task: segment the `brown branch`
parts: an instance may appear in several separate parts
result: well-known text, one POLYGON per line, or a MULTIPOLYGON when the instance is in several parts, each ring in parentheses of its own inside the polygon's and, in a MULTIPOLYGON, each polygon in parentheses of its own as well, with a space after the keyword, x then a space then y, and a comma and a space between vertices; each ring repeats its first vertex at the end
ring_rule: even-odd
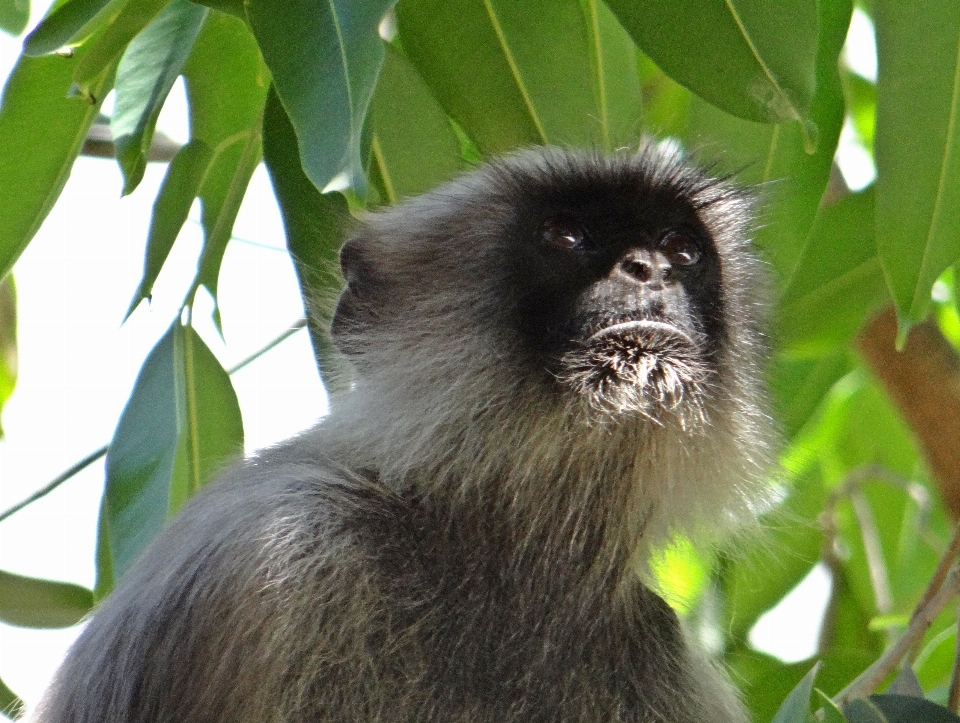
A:
POLYGON ((913 431, 946 507, 955 519, 960 519, 960 358, 933 321, 928 320, 913 327, 901 352, 895 350, 897 322, 894 310, 890 307, 874 317, 856 337, 856 346, 871 370, 881 382, 913 431))
POLYGON ((889 676, 914 645, 921 639, 937 616, 957 593, 960 588, 960 568, 953 566, 944 584, 923 608, 917 608, 905 633, 894 645, 889 648, 870 666, 853 681, 835 696, 834 700, 841 708, 852 699, 869 695, 889 676))
MULTIPOLYGON (((953 712, 957 712, 960 705, 960 645, 957 645, 955 649, 954 663, 949 690, 947 707, 953 712)), ((958 640, 960 640, 960 619, 958 619, 957 628, 958 640)))

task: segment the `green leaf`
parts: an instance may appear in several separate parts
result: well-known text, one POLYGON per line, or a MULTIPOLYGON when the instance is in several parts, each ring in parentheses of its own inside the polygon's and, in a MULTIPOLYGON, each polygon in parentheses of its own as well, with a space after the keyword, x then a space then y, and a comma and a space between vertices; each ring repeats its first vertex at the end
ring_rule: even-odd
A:
POLYGON ((819 689, 815 689, 820 699, 822 706, 824 723, 847 723, 839 707, 833 701, 833 700, 819 689))
MULTIPOLYGON (((16 289, 13 274, 8 274, 0 283, 0 413, 10 397, 15 387, 18 370, 17 334, 17 302, 16 289)), ((3 435, 3 429, 0 425, 0 439, 3 435)))
POLYGON ((792 440, 811 419, 833 386, 842 378, 851 371, 856 363, 846 349, 841 348, 822 356, 812 358, 802 357, 798 358, 785 354, 777 355, 771 369, 768 382, 775 399, 775 417, 781 423, 786 440, 792 440))
MULTIPOLYGON (((235 17, 221 13, 210 13, 184 70, 189 108, 191 138, 204 141, 215 153, 200 188, 202 211, 201 219, 205 240, 196 283, 205 285, 216 302, 219 270, 224 252, 231 237, 234 223, 250 178, 261 157, 262 112, 269 81, 269 72, 262 60, 257 46, 246 25, 235 17)), ((215 309, 215 321, 219 324, 219 310, 215 309)))
POLYGON ((687 89, 677 83, 659 69, 649 57, 638 50, 638 70, 643 96, 643 124, 657 137, 671 136, 680 137, 686 132, 687 115, 691 100, 695 96, 687 89))
POLYGON ((291 123, 276 94, 271 92, 267 101, 264 118, 264 158, 283 217, 289 251, 294 261, 305 307, 311 311, 308 315, 308 328, 325 388, 332 391, 338 388, 337 362, 338 356, 329 339, 329 311, 315 306, 315 299, 333 298, 342 284, 338 262, 339 249, 346 237, 350 216, 345 198, 338 193, 321 194, 307 177, 301 166, 296 137, 291 123))
POLYGON ((371 148, 373 179, 385 201, 393 203, 400 198, 424 192, 449 179, 464 166, 460 153, 460 142, 448 119, 415 69, 393 46, 387 45, 384 64, 371 105, 374 127, 371 148))
POLYGON ((227 461, 242 453, 242 423, 236 396, 227 374, 191 327, 182 327, 178 319, 148 356, 121 417, 107 456, 106 498, 114 574, 118 578, 153 538, 165 521, 227 461))
POLYGON ((55 52, 93 31, 94 26, 99 27, 95 19, 107 22, 108 18, 116 15, 129 0, 68 0, 54 6, 38 26, 25 38, 23 50, 25 55, 37 57, 55 52), (109 6, 110 10, 102 13, 109 6))
POLYGON ((169 165, 154 204, 146 250, 143 276, 126 315, 130 315, 142 299, 149 299, 154 284, 184 223, 187 219, 193 200, 198 196, 203 179, 213 157, 212 149, 204 141, 196 139, 181 148, 169 165))
POLYGON ((91 105, 78 98, 65 97, 78 59, 50 56, 41 58, 20 57, 8 80, 0 104, 0 186, 4 195, 4 207, 0 217, 0 278, 6 274, 33 237, 59 196, 68 177, 73 163, 99 110, 99 103, 111 85, 112 77, 109 71, 92 87, 98 102, 91 105))
POLYGON ((34 628, 64 628, 77 624, 93 608, 93 592, 79 585, 16 575, 5 571, 0 571, 0 620, 8 624, 34 628))
POLYGON ((111 130, 116 146, 116 156, 124 176, 124 194, 130 194, 142 179, 158 116, 169 92, 180 73, 209 10, 186 0, 173 0, 130 44, 124 54, 117 71, 115 111, 111 121, 111 130))
POLYGON ((348 172, 362 186, 360 143, 363 124, 383 58, 383 48, 378 33, 378 25, 395 0, 367 0, 361 3, 342 0, 247 0, 245 7, 252 28, 274 80, 276 91, 288 113, 299 141, 302 166, 315 185, 322 189, 340 172, 348 172))
POLYGON ((233 15, 242 20, 246 21, 246 15, 243 4, 243 0, 194 0, 199 4, 233 15))
MULTIPOLYGON (((818 3, 820 39, 816 65, 817 90, 810 106, 810 116, 819 129, 819 140, 815 154, 806 152, 801 126, 796 123, 769 126, 735 118, 696 98, 691 100, 686 137, 689 147, 723 148, 720 170, 738 173, 738 181, 762 184, 762 224, 755 234, 755 240, 785 281, 791 278, 805 244, 829 179, 844 116, 844 100, 837 65, 851 16, 852 6, 849 0, 818 3)), ((772 10, 780 4, 767 4, 772 10)))
POLYGON ((626 146, 636 145, 638 139, 642 134, 641 120, 643 116, 642 97, 638 67, 638 51, 632 39, 606 4, 597 0, 582 0, 590 41, 590 57, 596 106, 602 147, 608 151, 626 146))
POLYGON ((905 3, 895 0, 879 0, 874 4, 879 68, 876 111, 875 158, 878 171, 876 197, 877 249, 904 329, 925 316, 929 308, 931 287, 939 275, 960 257, 960 39, 960 14, 950 0, 933 0, 921 4, 905 3))
POLYGON ((96 565, 96 578, 93 592, 95 600, 98 602, 104 599, 113 589, 115 584, 113 556, 111 546, 109 526, 109 511, 105 494, 101 500, 98 518, 96 549, 95 557, 96 565))
POLYGON ((26 710, 25 702, 18 696, 0 679, 0 713, 12 719, 19 719, 25 714, 26 710))
POLYGON ((847 72, 842 76, 845 95, 848 101, 851 120, 866 149, 872 153, 875 135, 877 90, 875 84, 853 73, 847 72))
POLYGON ((813 690, 814 683, 819 667, 819 662, 810 670, 785 699, 774 718, 772 723, 807 723, 810 711, 810 700, 813 690))
POLYGON ((845 705, 843 711, 849 723, 919 723, 960 723, 960 717, 945 707, 936 704, 928 700, 892 694, 871 695, 868 699, 856 699, 845 705))
POLYGON ((468 0, 454 4, 440 0, 401 0, 397 7, 398 37, 403 49, 448 114, 456 120, 484 153, 502 152, 524 145, 548 143, 607 148, 637 141, 640 94, 635 51, 627 35, 605 7, 592 0, 532 0, 522 3, 499 0, 468 0))
POLYGON ((677 538, 666 548, 657 552, 650 562, 651 569, 655 577, 658 592, 675 610, 687 616, 702 599, 709 586, 710 568, 711 559, 698 550, 685 538, 677 538))
POLYGON ((170 0, 127 0, 117 13, 108 17, 103 30, 92 42, 74 71, 74 82, 77 92, 84 97, 90 98, 90 81, 118 59, 131 42, 163 8, 170 0))
POLYGON ((25 29, 29 19, 29 0, 0 0, 0 29, 14 36, 19 35, 25 29))
POLYGON ((861 327, 866 316, 889 299, 881 265, 876 253, 874 233, 874 195, 872 187, 866 191, 848 196, 832 206, 821 210, 810 233, 810 240, 797 265, 795 274, 785 290, 777 311, 777 325, 781 343, 795 353, 820 353, 846 344, 854 333, 861 327))
POLYGON ((709 102, 738 117, 759 122, 808 121, 815 88, 818 39, 817 3, 812 0, 789 0, 773 3, 762 0, 708 0, 692 3, 687 0, 606 0, 610 7, 643 50, 672 78, 709 102))
POLYGON ((198 267, 197 282, 207 288, 216 303, 215 322, 220 328, 219 305, 217 300, 219 271, 226 248, 232 236, 233 227, 251 177, 261 160, 262 152, 261 123, 259 119, 239 140, 243 141, 218 156, 204 181, 201 192, 202 208, 201 220, 205 234, 205 241, 198 267))

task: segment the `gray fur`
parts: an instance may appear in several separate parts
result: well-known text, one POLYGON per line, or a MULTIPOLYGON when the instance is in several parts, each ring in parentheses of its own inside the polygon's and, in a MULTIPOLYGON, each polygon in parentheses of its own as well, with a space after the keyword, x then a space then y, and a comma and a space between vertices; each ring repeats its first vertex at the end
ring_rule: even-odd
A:
POLYGON ((637 575, 652 548, 679 532, 691 536, 748 519, 763 495, 770 436, 760 375, 765 349, 761 334, 762 274, 747 239, 750 203, 742 193, 697 171, 663 148, 647 145, 637 154, 608 158, 553 149, 529 150, 483 167, 438 190, 368 217, 342 254, 347 283, 334 323, 335 340, 354 362, 356 379, 317 428, 249 460, 209 486, 171 523, 91 620, 60 670, 35 719, 42 723, 348 721, 473 723, 550 722, 741 723, 747 716, 722 674, 688 643, 674 613, 637 575), (662 337, 656 324, 607 339, 594 331, 617 321, 624 283, 597 282, 570 304, 572 341, 546 363, 527 340, 556 326, 528 324, 527 265, 564 252, 543 249, 523 230, 566 212, 603 220, 612 235, 648 244, 673 223, 701 224, 715 250, 721 285, 703 313, 678 320, 683 332, 662 337))

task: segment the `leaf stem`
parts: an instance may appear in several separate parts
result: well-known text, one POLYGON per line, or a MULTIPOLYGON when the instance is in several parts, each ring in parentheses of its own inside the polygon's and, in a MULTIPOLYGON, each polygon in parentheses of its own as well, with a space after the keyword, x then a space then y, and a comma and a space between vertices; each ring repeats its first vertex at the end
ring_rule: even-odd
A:
POLYGON ((74 476, 99 459, 107 454, 108 446, 103 446, 82 459, 24 500, 9 508, 0 515, 0 523, 20 510, 51 492, 64 482, 74 476))

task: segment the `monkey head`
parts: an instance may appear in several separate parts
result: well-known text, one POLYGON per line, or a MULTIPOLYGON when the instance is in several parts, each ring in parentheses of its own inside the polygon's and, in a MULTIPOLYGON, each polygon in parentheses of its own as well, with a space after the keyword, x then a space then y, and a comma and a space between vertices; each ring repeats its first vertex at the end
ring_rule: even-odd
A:
POLYGON ((341 252, 346 285, 332 322, 335 341, 355 360, 361 383, 397 367, 421 368, 434 389, 470 387, 492 399, 515 394, 550 398, 593 421, 639 415, 656 423, 675 421, 684 426, 705 422, 715 404, 710 395, 743 394, 741 369, 754 367, 764 345, 759 330, 761 273, 746 238, 750 200, 745 192, 685 164, 677 153, 648 143, 637 154, 609 157, 550 149, 530 150, 496 161, 436 191, 374 215, 341 252))

